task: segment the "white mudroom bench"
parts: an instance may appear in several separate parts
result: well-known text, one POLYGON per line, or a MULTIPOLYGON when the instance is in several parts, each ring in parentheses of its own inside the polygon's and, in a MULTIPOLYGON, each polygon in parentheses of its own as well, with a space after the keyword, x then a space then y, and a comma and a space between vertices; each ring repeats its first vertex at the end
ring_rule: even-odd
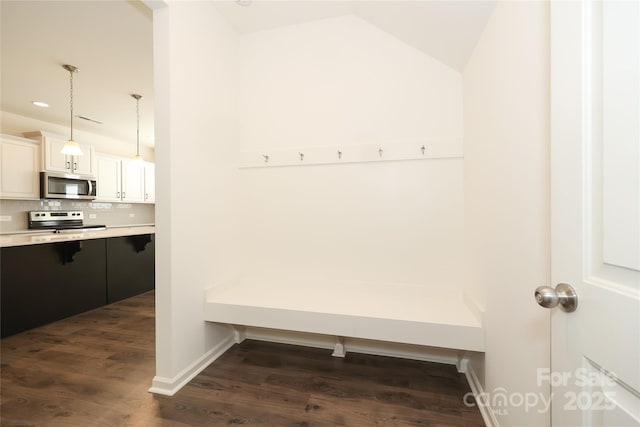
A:
POLYGON ((305 279, 291 279, 285 280, 245 278, 235 280, 209 288, 206 292, 204 309, 206 321, 245 327, 252 327, 335 336, 334 356, 344 356, 343 338, 353 338, 479 352, 484 352, 484 332, 481 312, 458 288, 439 286, 421 286, 409 284, 309 280, 305 279))

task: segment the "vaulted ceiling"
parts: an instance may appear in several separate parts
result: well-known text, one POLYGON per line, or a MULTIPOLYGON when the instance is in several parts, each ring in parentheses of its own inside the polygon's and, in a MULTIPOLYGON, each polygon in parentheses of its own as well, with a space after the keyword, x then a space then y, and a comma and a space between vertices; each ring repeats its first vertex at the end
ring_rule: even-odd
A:
MULTIPOLYGON (((74 122, 75 127, 135 144, 135 101, 130 95, 135 92, 145 96, 140 103, 141 127, 141 143, 153 146, 153 86, 152 13, 142 2, 134 0, 88 1, 4 1, 0 2, 1 22, 1 110, 53 123, 67 125, 69 121, 69 73, 62 68, 62 64, 73 64, 81 69, 74 77, 75 113, 102 122, 101 124, 79 119, 74 122), (49 102, 49 109, 33 106, 32 101, 49 102)), ((462 71, 492 11, 495 1, 431 1, 427 0, 345 1, 294 1, 244 0, 239 1, 223 0, 212 3, 239 34, 260 31, 348 14, 356 15, 412 46, 457 70, 462 71)))
POLYGON ((462 71, 480 36, 496 1, 473 0, 469 1, 449 0, 439 1, 427 0, 345 1, 276 1, 254 0, 246 6, 240 6, 234 1, 222 1, 214 2, 217 8, 239 33, 248 33, 348 14, 356 15, 412 46, 457 70, 462 71))

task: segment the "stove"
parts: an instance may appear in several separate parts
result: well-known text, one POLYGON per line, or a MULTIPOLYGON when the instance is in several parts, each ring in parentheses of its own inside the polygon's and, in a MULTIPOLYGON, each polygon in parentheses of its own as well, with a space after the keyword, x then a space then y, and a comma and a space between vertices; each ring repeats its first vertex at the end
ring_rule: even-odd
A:
POLYGON ((84 215, 82 211, 30 211, 28 214, 28 228, 35 230, 51 230, 57 233, 64 231, 78 231, 89 230, 96 231, 102 229, 106 229, 106 225, 84 224, 84 215))

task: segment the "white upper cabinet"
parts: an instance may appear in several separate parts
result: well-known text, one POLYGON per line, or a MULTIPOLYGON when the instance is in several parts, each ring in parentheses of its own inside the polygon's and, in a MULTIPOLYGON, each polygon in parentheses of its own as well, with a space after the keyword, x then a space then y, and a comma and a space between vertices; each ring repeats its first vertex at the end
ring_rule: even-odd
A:
POLYGON ((39 199, 40 194, 39 183, 40 157, 40 144, 31 140, 5 135, 0 135, 0 198, 11 199, 39 199))
POLYGON ((49 171, 96 176, 95 155, 95 151, 94 147, 88 144, 77 142, 84 155, 80 156, 73 156, 62 154, 61 151, 68 138, 63 136, 41 131, 23 133, 24 136, 41 142, 42 148, 43 169, 49 171))
POLYGON ((144 180, 145 192, 144 199, 146 203, 155 203, 155 164, 153 163, 145 162, 144 173, 144 180))
POLYGON ((134 160, 124 159, 122 161, 122 200, 129 202, 144 202, 144 164, 134 160))
POLYGON ((155 198, 154 183, 154 163, 142 163, 126 158, 97 153, 96 155, 97 183, 97 201, 101 201, 139 203, 153 203, 155 198))
POLYGON ((113 201, 117 202, 122 200, 121 191, 121 159, 113 156, 104 155, 99 153, 96 156, 96 177, 97 184, 96 195, 96 199, 100 201, 113 201))

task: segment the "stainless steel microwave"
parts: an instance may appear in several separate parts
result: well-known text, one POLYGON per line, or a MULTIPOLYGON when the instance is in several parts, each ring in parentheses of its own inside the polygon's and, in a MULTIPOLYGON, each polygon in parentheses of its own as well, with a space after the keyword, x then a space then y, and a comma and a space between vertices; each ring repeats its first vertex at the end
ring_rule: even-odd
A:
POLYGON ((50 199, 87 199, 91 200, 96 198, 96 181, 95 177, 81 175, 49 172, 40 172, 40 186, 41 198, 50 199))

